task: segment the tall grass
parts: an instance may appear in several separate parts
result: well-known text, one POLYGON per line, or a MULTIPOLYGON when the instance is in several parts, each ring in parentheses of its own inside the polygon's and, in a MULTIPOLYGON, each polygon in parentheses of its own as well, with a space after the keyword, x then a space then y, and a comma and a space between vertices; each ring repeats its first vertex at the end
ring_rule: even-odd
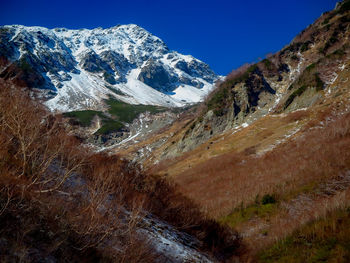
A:
POLYGON ((259 262, 311 262, 350 262, 350 248, 349 244, 350 240, 349 236, 350 234, 350 212, 349 208, 345 208, 329 212, 325 218, 315 220, 302 227, 286 238, 278 242, 269 248, 260 252, 257 258, 259 262))

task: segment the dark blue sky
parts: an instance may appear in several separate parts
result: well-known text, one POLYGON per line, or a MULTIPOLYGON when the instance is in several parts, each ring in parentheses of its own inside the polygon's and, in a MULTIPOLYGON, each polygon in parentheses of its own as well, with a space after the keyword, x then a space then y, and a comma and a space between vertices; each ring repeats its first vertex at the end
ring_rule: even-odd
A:
POLYGON ((246 62, 253 62, 271 52, 276 52, 291 41, 295 35, 310 24, 324 12, 334 8, 336 0, 245 0, 215 0, 209 1, 201 0, 142 0, 97 0, 93 1, 85 0, 62 0, 58 1, 48 0, 0 0, 0 24, 21 24, 30 26, 37 25, 52 28, 56 27, 81 28, 109 27, 119 24, 136 23, 165 41, 169 48, 185 54, 190 54, 206 62, 219 74, 226 74, 246 62))

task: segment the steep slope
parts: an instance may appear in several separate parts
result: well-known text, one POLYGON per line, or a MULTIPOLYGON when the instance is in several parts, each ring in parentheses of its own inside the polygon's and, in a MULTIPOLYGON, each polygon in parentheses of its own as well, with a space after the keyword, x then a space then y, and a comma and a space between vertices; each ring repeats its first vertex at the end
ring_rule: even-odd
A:
MULTIPOLYGON (((350 47, 349 43, 350 1, 343 1, 333 10, 324 14, 279 52, 253 65, 247 65, 231 73, 196 111, 186 113, 187 117, 175 123, 167 130, 140 147, 149 156, 140 158, 137 153, 142 151, 135 145, 133 150, 124 151, 136 160, 141 159, 144 166, 162 177, 169 178, 179 185, 182 193, 194 200, 212 217, 237 229, 241 234, 249 252, 242 260, 247 263, 259 260, 254 255, 262 249, 269 248, 277 240, 282 240, 264 254, 263 262, 315 262, 316 254, 308 254, 310 261, 294 260, 282 255, 293 255, 294 248, 322 255, 319 259, 334 259, 333 254, 340 250, 339 262, 348 262, 349 249, 345 246, 350 238, 342 236, 340 240, 334 239, 339 233, 337 228, 326 230, 333 242, 331 247, 321 242, 288 243, 291 238, 283 239, 290 235, 297 242, 303 239, 304 225, 313 220, 325 218, 339 208, 348 213, 349 197, 350 107, 350 47), (163 141, 162 145, 156 145, 160 137, 163 141)), ((323 234, 322 230, 315 230, 315 235, 323 234)))
MULTIPOLYGON (((337 6, 335 10, 325 13, 311 25, 304 30, 287 46, 280 51, 253 65, 245 65, 228 75, 209 96, 207 100, 195 110, 187 113, 186 117, 176 123, 162 134, 156 136, 162 140, 148 140, 146 146, 141 143, 126 151, 133 159, 145 161, 144 165, 149 167, 162 160, 181 156, 186 151, 188 156, 197 151, 202 157, 194 160, 194 155, 182 163, 183 168, 176 172, 181 172, 194 162, 203 162, 212 157, 233 150, 242 152, 245 148, 254 147, 255 151, 265 151, 272 145, 297 132, 307 122, 300 122, 296 125, 292 124, 286 126, 284 122, 278 124, 277 118, 271 125, 269 116, 276 116, 276 114, 286 114, 295 110, 333 103, 335 96, 347 95, 347 76, 349 60, 349 24, 350 18, 348 0, 337 6), (256 122, 259 127, 266 131, 261 144, 252 133, 253 140, 237 139, 237 132, 256 122), (223 139, 235 142, 235 146, 225 142, 223 139), (212 144, 218 144, 222 145, 217 147, 212 144)), ((169 164, 174 162, 165 161, 169 164)))
MULTIPOLYGON (((311 25, 300 33, 286 48, 253 65, 245 65, 229 74, 223 82, 219 83, 215 90, 197 112, 197 118, 178 136, 170 139, 173 143, 167 145, 166 150, 162 149, 164 158, 177 156, 182 153, 193 149, 217 135, 236 129, 243 128, 267 115, 277 113, 286 113, 321 103, 328 97, 339 90, 336 86, 332 85, 337 79, 339 74, 346 69, 349 61, 350 48, 348 39, 350 34, 349 28, 350 16, 347 1, 332 11, 325 13, 311 25)), ((342 83, 343 88, 347 86, 342 83)))
POLYGON ((136 25, 131 24, 118 26, 106 29, 99 28, 93 29, 68 30, 63 28, 49 29, 41 27, 28 27, 17 25, 0 27, 0 78, 14 80, 17 84, 31 88, 40 89, 42 97, 46 99, 46 105, 52 110, 69 111, 87 109, 104 109, 102 101, 110 96, 127 103, 157 105, 169 107, 176 107, 201 101, 206 94, 212 89, 214 83, 218 78, 208 65, 190 56, 186 56, 169 50, 165 43, 142 28, 136 25))
POLYGON ((142 172, 138 167, 123 158, 94 152, 67 133, 67 126, 59 114, 53 115, 45 109, 41 103, 32 99, 28 90, 0 81, 0 201, 0 242, 0 261, 11 262, 39 262, 165 262, 224 262, 236 253, 240 243, 237 233, 205 217, 193 202, 181 195, 174 186, 162 179, 142 172))

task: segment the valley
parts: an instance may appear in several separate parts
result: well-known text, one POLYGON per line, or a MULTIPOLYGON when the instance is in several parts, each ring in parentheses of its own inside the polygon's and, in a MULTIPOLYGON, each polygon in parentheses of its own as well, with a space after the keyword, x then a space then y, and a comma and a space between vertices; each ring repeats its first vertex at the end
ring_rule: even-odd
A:
POLYGON ((58 261, 76 261, 77 254, 88 262, 226 262, 348 262, 350 258, 348 231, 350 224, 350 1, 343 0, 333 10, 324 13, 281 50, 254 63, 245 64, 223 77, 214 73, 207 64, 193 57, 170 50, 162 40, 135 24, 106 28, 72 30, 61 28, 51 29, 16 25, 0 27, 0 125, 1 160, 0 165, 0 219, 22 239, 18 244, 8 231, 1 231, 0 252, 7 255, 7 260, 17 260, 22 247, 25 261, 54 258, 58 261), (47 249, 39 238, 43 227, 51 233, 41 237, 51 245, 47 249), (13 217, 28 228, 23 230, 10 225, 13 217), (32 223, 38 213, 42 224, 32 223), (35 253, 29 253, 33 245, 35 253))

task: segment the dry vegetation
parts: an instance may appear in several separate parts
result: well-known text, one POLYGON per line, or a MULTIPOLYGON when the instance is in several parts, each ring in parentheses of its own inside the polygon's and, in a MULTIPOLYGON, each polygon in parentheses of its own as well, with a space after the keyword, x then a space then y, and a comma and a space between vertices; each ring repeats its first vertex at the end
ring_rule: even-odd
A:
POLYGON ((349 237, 350 223, 350 212, 349 207, 345 207, 327 213, 324 218, 317 219, 310 222, 301 228, 297 230, 291 235, 275 244, 269 248, 259 253, 258 258, 259 262, 286 262, 341 262, 345 263, 350 261, 349 237))
POLYGON ((112 159, 106 156, 94 156, 74 138, 66 134, 63 124, 59 116, 52 116, 46 112, 39 102, 35 102, 22 90, 1 82, 0 106, 0 123, 1 161, 0 165, 1 221, 6 228, 1 228, 2 237, 5 243, 1 247, 3 260, 12 261, 23 261, 28 262, 50 257, 56 257, 63 261, 75 258, 75 252, 87 261, 92 261, 96 258, 126 258, 121 262, 134 262, 137 257, 141 256, 150 261, 153 257, 149 249, 135 251, 135 257, 131 257, 127 251, 137 243, 145 243, 135 236, 135 216, 125 217, 120 209, 121 205, 131 211, 132 215, 139 213, 142 208, 142 202, 136 203, 138 196, 128 197, 128 193, 133 190, 129 183, 136 172, 131 169, 127 169, 127 164, 118 158, 112 159), (104 241, 115 242, 122 239, 123 243, 114 245, 120 248, 105 253, 104 241), (112 162, 114 166, 104 167, 103 162, 112 162), (112 194, 112 202, 105 204, 112 194), (86 251, 94 251, 90 260, 91 252, 86 251), (41 219, 37 223, 36 218, 41 219))
MULTIPOLYGON (((204 211, 221 222, 229 224, 240 232, 249 251, 243 259, 251 262, 258 259, 267 262, 348 262, 350 253, 349 238, 340 232, 348 232, 348 215, 350 184, 350 134, 348 42, 350 1, 344 1, 340 8, 324 14, 312 25, 302 32, 284 49, 253 66, 245 65, 227 76, 208 97, 206 101, 206 108, 200 107, 204 111, 212 110, 218 118, 228 119, 228 108, 232 107, 231 90, 236 84, 245 82, 250 73, 258 69, 267 77, 278 81, 285 80, 287 73, 297 68, 297 73, 284 83, 282 91, 287 94, 274 109, 274 113, 285 113, 279 114, 270 114, 253 122, 246 128, 240 128, 213 135, 208 141, 177 157, 164 160, 156 165, 148 164, 150 171, 173 180, 179 185, 181 192, 197 202, 204 211), (301 95, 308 88, 312 88, 317 100, 306 102, 299 100, 300 105, 286 109, 296 97, 301 95), (314 227, 310 232, 310 226, 304 226, 311 221, 325 223, 327 228, 314 227), (280 240, 273 248, 262 253, 260 258, 254 258, 255 253, 272 245, 280 240), (302 244, 298 243, 303 231, 307 232, 302 244), (272 197, 274 202, 264 203, 265 197, 272 197), (309 108, 288 113, 286 112, 303 107, 309 108), (331 240, 331 246, 326 242, 322 242, 322 238, 331 240), (343 214, 340 220, 337 214, 339 208, 343 214), (293 249, 306 255, 297 256, 293 249), (339 229, 334 225, 341 220, 339 229), (291 234, 287 241, 283 238, 291 234), (283 103, 286 107, 278 109, 283 103)), ((182 140, 184 133, 172 138, 177 142, 182 140)), ((305 94, 304 98, 312 97, 311 92, 305 94)), ((200 117, 190 123, 197 124, 200 117)))
POLYGON ((231 135, 224 135, 212 139, 213 144, 207 143, 177 158, 162 162, 152 169, 160 174, 167 174, 179 185, 182 192, 194 200, 209 214, 220 221, 230 225, 239 231, 248 250, 243 259, 249 261, 256 253, 291 234, 305 224, 313 220, 324 217, 335 209, 347 207, 349 203, 350 131, 350 115, 348 111, 348 94, 345 90, 343 96, 329 95, 325 102, 308 110, 302 110, 280 115, 267 116, 246 128, 231 135), (266 144, 279 140, 278 133, 288 133, 287 127, 290 130, 299 130, 297 136, 293 136, 270 147, 266 144), (262 198, 270 194, 277 200, 273 203, 263 204, 262 198))
POLYGON ((0 242, 1 260, 26 262, 54 258, 61 261, 95 262, 99 260, 125 262, 153 262, 157 256, 146 237, 139 235, 136 230, 140 227, 143 216, 150 213, 172 224, 178 229, 193 235, 202 243, 198 249, 211 253, 220 260, 231 257, 239 246, 239 239, 236 233, 212 220, 206 218, 192 202, 177 191, 176 186, 158 178, 140 172, 139 168, 117 156, 109 156, 105 154, 96 154, 81 145, 74 137, 67 135, 65 124, 59 116, 53 116, 44 109, 39 102, 32 100, 26 92, 7 83, 1 83, 0 96, 0 221, 2 222, 0 230, 0 242))
POLYGON ((119 157, 92 153, 73 137, 67 135, 65 124, 60 116, 53 116, 22 90, 5 83, 0 84, 0 215, 0 259, 4 261, 31 261, 54 258, 60 261, 82 261, 153 262, 158 256, 146 238, 137 234, 143 217, 151 214, 198 238, 201 244, 198 249, 209 253, 222 261, 229 259, 241 246, 238 234, 219 221, 239 230, 247 249, 242 257, 242 261, 285 262, 323 262, 331 258, 338 262, 345 262, 349 257, 348 231, 349 227, 350 165, 350 114, 347 108, 348 79, 341 71, 334 84, 341 87, 333 98, 323 90, 324 84, 334 77, 334 71, 346 56, 349 18, 349 0, 342 8, 325 14, 295 38, 293 42, 281 51, 254 65, 245 65, 229 74, 223 82, 218 82, 216 90, 195 110, 167 129, 122 152, 129 154, 156 141, 170 138, 174 142, 169 141, 154 151, 148 163, 149 172, 170 177, 174 182, 141 172, 138 167, 119 157), (246 82, 250 75, 258 70, 268 77, 279 77, 287 71, 285 62, 294 69, 302 59, 300 53, 304 58, 300 72, 313 65, 312 75, 299 78, 293 98, 303 93, 310 76, 315 77, 308 86, 316 86, 325 98, 323 102, 306 110, 265 116, 246 128, 215 135, 207 142, 180 156, 153 166, 154 160, 168 145, 183 138, 187 126, 195 123, 194 118, 200 118, 206 110, 213 110, 216 116, 224 116, 231 102, 231 90, 236 84, 246 82), (315 61, 323 67, 315 68, 315 61), (299 253, 290 253, 293 249, 299 253))
MULTIPOLYGON (((285 95, 268 115, 252 122, 248 127, 241 127, 213 135, 209 140, 180 156, 162 161, 156 165, 148 165, 150 171, 171 179, 178 184, 181 192, 195 201, 208 214, 220 222, 228 224, 239 231, 248 250, 242 258, 243 262, 348 262, 350 254, 349 239, 346 235, 349 225, 350 161, 349 58, 348 42, 349 30, 349 1, 345 1, 340 9, 326 13, 294 39, 292 43, 281 51, 252 66, 246 65, 227 76, 224 82, 218 83, 218 88, 207 97, 205 111, 212 110, 218 118, 228 119, 229 107, 232 107, 231 90, 236 84, 245 82, 247 77, 258 68, 268 80, 285 81, 280 89, 285 95), (289 71, 297 74, 288 79, 289 71), (271 202, 264 201, 267 197, 271 197, 271 202), (287 110, 291 102, 295 103, 287 110), (308 108, 291 112, 304 107, 308 108), (308 101, 309 97, 316 100, 308 101)), ((182 134, 173 140, 181 141, 184 135, 182 134)))
MULTIPOLYGON (((279 141, 283 141, 287 134, 291 134, 292 133, 304 125, 311 117, 309 112, 303 111, 299 111, 285 117, 282 115, 267 116, 260 119, 245 128, 241 127, 234 130, 230 130, 222 134, 215 135, 208 141, 199 146, 193 150, 185 153, 175 158, 169 159, 159 162, 159 164, 151 166, 151 171, 156 172, 161 175, 165 174, 175 179, 181 178, 186 172, 188 170, 214 157, 233 152, 237 153, 244 152, 244 155, 248 155, 258 153, 265 151, 274 144, 279 141)), ((162 148, 158 151, 161 152, 162 148)))
MULTIPOLYGON (((211 214, 216 218, 226 214, 232 209, 243 203, 248 204, 253 202, 256 196, 271 193, 282 194, 312 182, 318 182, 337 175, 349 167, 350 140, 349 135, 349 129, 350 115, 344 115, 333 121, 325 121, 325 117, 319 116, 326 124, 326 128, 305 128, 304 135, 281 145, 261 156, 247 155, 243 152, 239 153, 233 152, 217 156, 186 171, 174 179, 181 187, 184 193, 200 203, 211 214)), ((287 119, 296 118, 295 114, 286 117, 287 119)))

